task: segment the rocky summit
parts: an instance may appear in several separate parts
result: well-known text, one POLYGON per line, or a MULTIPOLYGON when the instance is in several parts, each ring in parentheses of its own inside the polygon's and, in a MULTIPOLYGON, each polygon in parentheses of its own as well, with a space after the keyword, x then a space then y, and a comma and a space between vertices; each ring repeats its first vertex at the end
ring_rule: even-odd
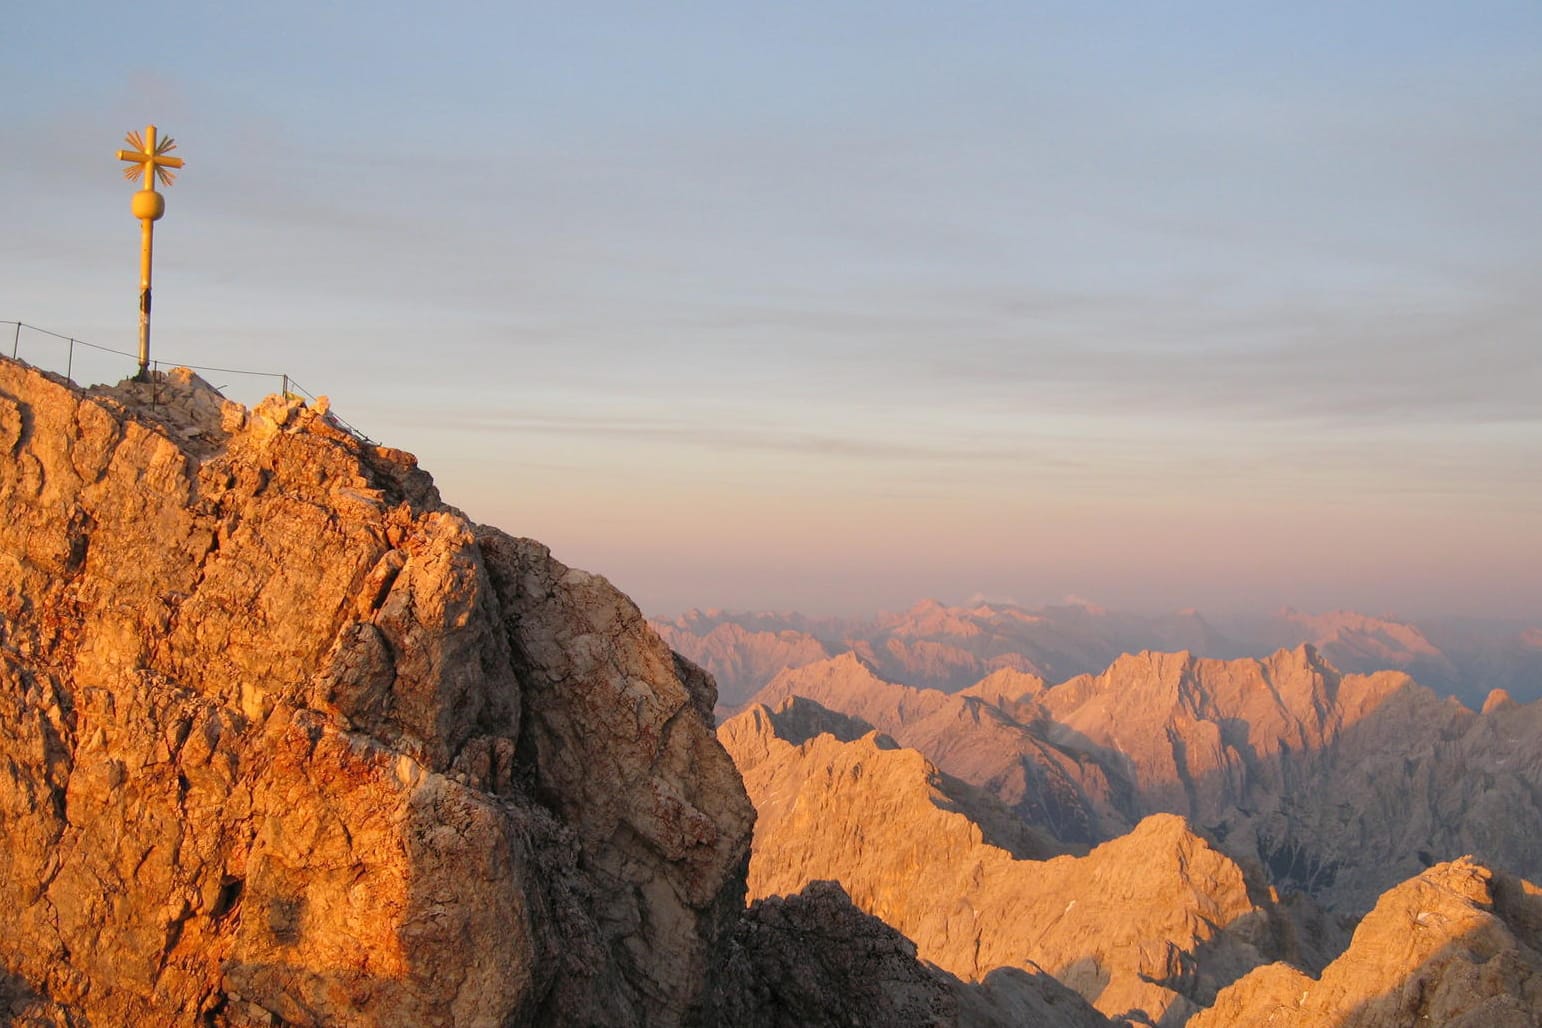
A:
POLYGON ((542 545, 475 524, 444 502, 411 455, 356 438, 315 407, 277 396, 248 411, 183 369, 149 382, 86 390, 23 364, 0 360, 0 985, 0 1010, 17 1024, 396 1025, 710 1025, 769 996, 850 1021, 852 997, 818 993, 881 951, 883 966, 941 1004, 917 1001, 892 1023, 958 1024, 957 982, 923 968, 897 937, 855 928, 845 895, 816 897, 835 916, 825 946, 786 949, 775 928, 799 921, 799 905, 745 912, 745 866, 755 812, 709 721, 716 691, 710 677, 666 648, 632 603, 603 578, 563 566, 542 545))

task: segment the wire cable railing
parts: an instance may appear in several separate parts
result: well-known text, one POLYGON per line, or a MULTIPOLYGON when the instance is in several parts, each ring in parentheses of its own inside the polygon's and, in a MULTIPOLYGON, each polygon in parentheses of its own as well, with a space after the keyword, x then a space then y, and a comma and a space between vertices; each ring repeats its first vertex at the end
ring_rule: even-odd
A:
MULTIPOLYGON (((13 327, 10 357, 14 360, 22 360, 23 330, 63 343, 65 347, 64 377, 74 382, 77 346, 91 351, 130 358, 137 363, 137 354, 89 342, 20 321, 0 321, 0 338, 3 338, 3 327, 13 327)), ((319 397, 304 388, 288 373, 260 371, 194 364, 180 361, 151 360, 152 382, 162 367, 183 367, 196 371, 224 375, 237 375, 276 380, 283 397, 298 396, 317 404, 319 397)), ((363 442, 374 445, 374 441, 353 425, 329 409, 325 417, 363 442)), ((223 397, 225 387, 216 385, 216 389, 223 397)), ((48 368, 47 364, 39 364, 29 359, 36 366, 48 368)))

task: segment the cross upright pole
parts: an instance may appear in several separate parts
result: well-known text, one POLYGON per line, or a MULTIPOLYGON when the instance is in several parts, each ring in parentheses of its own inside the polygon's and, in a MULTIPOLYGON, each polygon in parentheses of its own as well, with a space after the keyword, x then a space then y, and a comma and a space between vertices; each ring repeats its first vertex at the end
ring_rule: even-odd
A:
POLYGON ((143 186, 134 196, 131 207, 132 214, 141 221, 141 239, 138 372, 137 380, 148 381, 150 377, 149 343, 150 337, 153 224, 163 216, 165 208, 164 197, 154 189, 157 178, 162 185, 169 186, 175 177, 173 170, 184 165, 182 158, 167 156, 177 146, 170 136, 158 139, 156 126, 148 125, 142 137, 136 132, 129 132, 125 140, 132 149, 117 151, 117 159, 132 163, 123 173, 130 181, 143 177, 143 186))

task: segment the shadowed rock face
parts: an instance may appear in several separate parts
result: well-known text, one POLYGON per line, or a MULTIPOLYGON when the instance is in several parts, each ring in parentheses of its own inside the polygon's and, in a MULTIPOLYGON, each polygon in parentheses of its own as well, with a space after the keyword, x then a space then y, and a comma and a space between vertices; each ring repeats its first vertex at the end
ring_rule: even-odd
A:
POLYGON ((980 984, 967 984, 935 967, 916 961, 916 945, 878 919, 858 910, 837 882, 815 881, 795 896, 764 898, 752 904, 728 945, 720 973, 713 982, 711 1023, 738 1028, 842 1028, 849 1026, 1051 1025, 1060 1028, 1105 1028, 1110 1023, 1076 994, 1046 975, 1015 969, 998 973, 980 984))
POLYGON ((55 378, 0 360, 0 874, 0 997, 14 1012, 102 1023, 537 1024, 676 1025, 700 1021, 709 962, 739 918, 752 813, 739 778, 702 713, 713 704, 711 679, 673 655, 606 580, 562 566, 541 545, 477 526, 445 504, 409 455, 359 442, 300 404, 275 398, 248 412, 183 372, 149 386, 83 393, 55 378))

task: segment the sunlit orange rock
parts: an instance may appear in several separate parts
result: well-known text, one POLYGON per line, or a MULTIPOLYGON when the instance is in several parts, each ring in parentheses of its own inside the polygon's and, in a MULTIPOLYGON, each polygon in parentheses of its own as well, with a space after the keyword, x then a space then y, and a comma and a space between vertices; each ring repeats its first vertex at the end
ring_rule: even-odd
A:
POLYGON ((60 379, 0 359, 0 956, 0 997, 14 1014, 101 1024, 681 1024, 703 1015, 709 966, 743 909, 743 865, 753 814, 734 768, 711 731, 712 681, 670 653, 630 602, 601 578, 562 566, 541 545, 479 527, 445 504, 410 455, 355 439, 318 410, 275 396, 252 411, 226 402, 189 372, 86 394, 60 379))
POLYGON ((1179 1019, 1211 1000, 1219 987, 1284 950, 1301 960, 1291 924, 1236 864, 1191 832, 1180 817, 1156 816, 1083 857, 1053 855, 1052 843, 1029 831, 992 797, 944 774, 917 752, 902 748, 859 722, 823 710, 807 700, 791 699, 776 711, 758 705, 720 726, 720 736, 740 767, 759 814, 750 872, 750 893, 754 897, 796 893, 814 879, 839 880, 859 907, 892 925, 916 943, 920 956, 968 980, 982 980, 996 969, 1043 969, 1110 1016, 1142 1011, 1145 1017, 1179 1019))
POLYGON ((1385 894, 1357 927, 1350 947, 1316 979, 1280 963, 1257 969, 1221 991, 1214 1006, 1189 1022, 1192 1028, 1227 1028, 1237 1025, 1276 1025, 1297 1028, 1395 1028, 1426 1024, 1454 1028, 1531 1028, 1542 1021, 1542 891, 1530 882, 1495 871, 1469 858, 1436 866, 1385 894))

